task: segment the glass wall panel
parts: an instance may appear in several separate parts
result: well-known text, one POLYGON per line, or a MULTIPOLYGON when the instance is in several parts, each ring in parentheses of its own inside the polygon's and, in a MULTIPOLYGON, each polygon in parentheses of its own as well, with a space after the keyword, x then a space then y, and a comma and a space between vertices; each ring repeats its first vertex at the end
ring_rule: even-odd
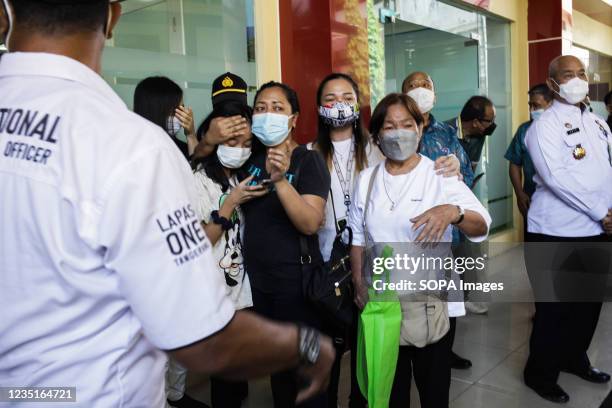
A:
MULTIPOLYGON (((370 21, 376 21, 377 26, 370 28, 370 36, 384 35, 384 65, 379 60, 380 50, 370 48, 372 89, 384 89, 386 93, 400 91, 403 79, 412 71, 427 71, 434 79, 437 98, 433 113, 436 118, 443 121, 457 117, 466 101, 473 95, 486 95, 492 99, 497 109, 497 130, 487 140, 481 161, 476 171, 477 175, 483 174, 473 191, 489 209, 493 219, 492 231, 496 232, 513 227, 513 196, 508 174, 508 164, 503 156, 513 134, 510 59, 510 34, 509 23, 475 11, 466 10, 435 0, 372 1, 370 3, 370 21), (385 70, 384 84, 371 67, 385 70)), ((374 105, 380 98, 379 91, 372 94, 374 105)))
POLYGON ((571 50, 571 54, 581 59, 587 70, 590 85, 589 96, 593 112, 605 119, 608 115, 604 102, 604 97, 612 88, 612 57, 606 56, 594 51, 574 45, 571 50))
POLYGON ((108 41, 103 67, 103 76, 131 108, 135 86, 140 80, 148 76, 157 75, 166 76, 178 83, 185 91, 185 105, 193 107, 196 124, 200 123, 211 110, 211 87, 213 79, 229 70, 243 77, 250 86, 249 96, 251 101, 256 87, 256 70, 254 50, 254 31, 253 0, 164 0, 156 1, 128 0, 122 3, 123 14, 112 39, 108 41))

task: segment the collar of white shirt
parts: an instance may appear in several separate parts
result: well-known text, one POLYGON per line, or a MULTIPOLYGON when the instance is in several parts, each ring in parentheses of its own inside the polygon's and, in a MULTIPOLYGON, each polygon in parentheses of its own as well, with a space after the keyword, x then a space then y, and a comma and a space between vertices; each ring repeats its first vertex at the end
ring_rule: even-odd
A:
POLYGON ((555 99, 553 102, 553 108, 558 111, 565 114, 577 114, 581 115, 585 112, 587 112, 587 110, 581 110, 579 107, 565 103, 559 101, 555 99))
POLYGON ((127 108, 125 104, 105 81, 102 77, 90 68, 76 60, 65 56, 47 53, 21 52, 3 54, 0 64, 0 78, 4 77, 17 76, 52 77, 81 83, 85 86, 93 90, 108 102, 122 107, 127 108))

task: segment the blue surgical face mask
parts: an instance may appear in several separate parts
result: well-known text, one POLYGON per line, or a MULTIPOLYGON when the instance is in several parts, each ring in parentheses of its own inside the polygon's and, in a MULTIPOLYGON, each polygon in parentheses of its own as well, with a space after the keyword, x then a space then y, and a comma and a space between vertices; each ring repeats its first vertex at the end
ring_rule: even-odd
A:
POLYGON ((281 144, 287 137, 290 131, 288 123, 289 118, 294 115, 289 116, 282 114, 267 112, 253 115, 252 120, 252 132, 264 145, 269 147, 281 144))
POLYGON ((537 120, 541 117, 545 110, 546 109, 539 109, 531 112, 531 117, 532 121, 536 121, 537 120))

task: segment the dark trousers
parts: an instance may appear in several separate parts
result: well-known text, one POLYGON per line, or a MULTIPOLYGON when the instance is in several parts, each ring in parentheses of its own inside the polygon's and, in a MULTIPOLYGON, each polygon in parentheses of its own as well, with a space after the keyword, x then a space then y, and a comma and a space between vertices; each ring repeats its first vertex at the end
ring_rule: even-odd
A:
POLYGON ((358 327, 358 323, 360 316, 360 310, 355 306, 354 313, 354 324, 351 331, 350 343, 351 351, 350 357, 351 377, 351 385, 349 399, 349 408, 365 408, 367 405, 367 400, 361 392, 359 387, 356 374, 357 372, 357 351, 358 327))
POLYGON ((450 326, 448 336, 449 334, 450 340, 449 338, 451 352, 452 351, 454 343, 456 330, 457 321, 457 317, 450 317, 449 320, 450 326))
POLYGON ((210 380, 211 384, 211 402, 213 408, 240 408, 244 399, 248 396, 248 382, 244 381, 231 381, 219 379, 212 376, 210 380))
POLYGON ((356 375, 356 353, 357 345, 359 310, 355 305, 353 312, 353 325, 345 331, 332 327, 325 327, 324 332, 333 338, 336 352, 336 358, 330 376, 330 380, 327 392, 328 396, 328 408, 338 408, 338 392, 340 380, 342 357, 346 351, 350 351, 350 385, 349 408, 365 408, 367 403, 359 388, 356 375))
POLYGON ((555 237, 538 234, 530 234, 531 243, 526 245, 526 262, 528 272, 536 300, 535 305, 536 311, 530 341, 530 353, 524 372, 524 381, 532 387, 549 387, 557 383, 560 371, 565 369, 582 371, 591 367, 587 352, 596 329, 602 305, 602 297, 594 294, 598 287, 606 287, 606 279, 610 264, 609 255, 601 245, 589 247, 589 243, 607 243, 609 238, 603 236, 579 238, 569 238, 555 237), (590 293, 594 293, 592 299, 585 298, 590 293), (553 301, 551 294, 561 300, 553 301), (589 289, 583 292, 583 286, 589 289), (545 280, 553 280, 552 284, 545 280), (555 243, 562 243, 558 247, 555 243))
MULTIPOLYGON (((211 403, 213 408, 240 408, 243 401, 248 397, 248 381, 232 381, 214 377, 210 377, 211 391, 211 403)), ((252 311, 249 307, 247 310, 252 311)))
POLYGON ((410 392, 412 375, 414 375, 415 383, 418 390, 422 408, 448 408, 451 371, 450 365, 451 337, 448 333, 436 343, 420 348, 412 346, 400 346, 397 367, 391 395, 389 408, 410 408, 410 392))
MULTIPOLYGON (((285 322, 302 323, 320 330, 320 321, 313 309, 304 299, 301 292, 301 285, 296 285, 295 290, 282 290, 267 292, 252 288, 253 301, 255 312, 270 319, 285 322)), ((291 408, 296 407, 295 402, 298 390, 307 386, 298 376, 295 370, 290 370, 270 376, 274 404, 274 408, 291 408)), ((327 408, 327 394, 323 393, 299 405, 302 408, 327 408)))

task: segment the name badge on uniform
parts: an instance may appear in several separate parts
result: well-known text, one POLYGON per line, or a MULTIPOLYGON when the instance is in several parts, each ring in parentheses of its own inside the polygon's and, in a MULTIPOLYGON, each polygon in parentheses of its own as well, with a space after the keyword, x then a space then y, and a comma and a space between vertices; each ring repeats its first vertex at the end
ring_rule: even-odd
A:
POLYGON ((580 129, 579 128, 575 128, 573 129, 572 129, 566 132, 568 136, 569 135, 570 135, 580 132, 580 129))
POLYGON ((573 156, 576 160, 580 160, 584 158, 586 155, 586 151, 582 146, 581 144, 577 144, 573 151, 573 156))

